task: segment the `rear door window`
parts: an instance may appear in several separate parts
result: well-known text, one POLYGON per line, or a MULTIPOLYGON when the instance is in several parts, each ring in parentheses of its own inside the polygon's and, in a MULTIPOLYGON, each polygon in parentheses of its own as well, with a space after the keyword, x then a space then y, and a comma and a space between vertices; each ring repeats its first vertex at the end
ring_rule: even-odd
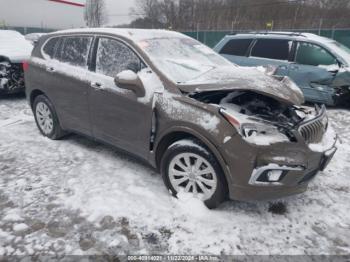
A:
POLYGON ((293 41, 289 40, 277 39, 258 39, 252 50, 251 55, 251 56, 256 57, 272 59, 279 60, 283 60, 288 61, 289 59, 289 55, 292 47, 293 41))
POLYGON ((305 42, 299 42, 298 44, 296 58, 296 63, 300 64, 316 66, 323 65, 333 65, 337 64, 337 59, 325 49, 317 45, 305 42))
POLYGON ((93 37, 84 36, 81 36, 77 37, 64 37, 63 40, 62 47, 60 51, 60 53, 59 60, 62 62, 67 63, 71 65, 82 67, 87 67, 87 65, 89 54, 90 48, 92 41, 93 37))
POLYGON ((96 55, 96 72, 113 78, 117 76, 117 74, 125 70, 131 70, 137 72, 141 70, 144 66, 140 58, 136 54, 133 50, 123 43, 117 40, 109 38, 100 38, 98 44, 96 55))
POLYGON ((45 45, 43 49, 44 54, 48 57, 52 59, 52 57, 53 59, 59 42, 59 38, 57 37, 53 37, 55 38, 51 38, 45 45))
POLYGON ((232 55, 237 56, 246 56, 248 52, 249 47, 251 44, 253 40, 254 39, 233 39, 229 41, 225 45, 220 52, 220 54, 232 55))

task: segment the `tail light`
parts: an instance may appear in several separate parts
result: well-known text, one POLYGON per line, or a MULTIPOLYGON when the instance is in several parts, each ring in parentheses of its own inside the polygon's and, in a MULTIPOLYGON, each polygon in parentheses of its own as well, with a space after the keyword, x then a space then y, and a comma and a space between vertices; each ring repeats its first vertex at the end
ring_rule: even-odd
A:
POLYGON ((29 69, 29 65, 27 61, 23 61, 22 63, 22 67, 24 72, 28 70, 29 69))

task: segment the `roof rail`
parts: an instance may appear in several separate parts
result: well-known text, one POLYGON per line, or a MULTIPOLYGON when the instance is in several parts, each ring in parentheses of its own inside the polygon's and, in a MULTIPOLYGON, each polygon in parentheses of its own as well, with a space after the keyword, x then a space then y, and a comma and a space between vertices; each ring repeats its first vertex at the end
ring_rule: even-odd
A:
POLYGON ((292 36, 296 36, 307 37, 301 32, 287 32, 269 31, 252 31, 248 32, 234 32, 228 35, 246 34, 255 34, 272 35, 281 35, 292 36))

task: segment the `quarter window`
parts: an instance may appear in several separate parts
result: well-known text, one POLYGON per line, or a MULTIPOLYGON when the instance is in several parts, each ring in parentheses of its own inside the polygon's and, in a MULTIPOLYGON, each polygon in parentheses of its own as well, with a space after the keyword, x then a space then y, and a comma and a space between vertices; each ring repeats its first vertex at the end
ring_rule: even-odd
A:
POLYGON ((143 66, 141 61, 134 51, 119 41, 107 38, 100 38, 99 40, 97 52, 96 57, 96 72, 102 74, 109 76, 114 78, 119 73, 125 70, 131 70, 135 72, 140 71, 143 66))
POLYGON ((249 47, 252 42, 253 39, 233 39, 226 43, 226 45, 224 46, 220 52, 220 54, 224 54, 238 56, 244 56, 247 54, 249 47))
POLYGON ((92 37, 66 37, 63 41, 63 45, 61 51, 59 59, 63 62, 76 66, 85 67, 87 67, 87 63, 89 54, 90 47, 92 42, 92 37))
POLYGON ((288 40, 276 39, 258 39, 252 50, 251 55, 251 56, 264 58, 280 60, 287 60, 289 59, 289 55, 292 45, 292 41, 288 40))
POLYGON ((55 53, 59 40, 59 38, 57 37, 53 38, 51 38, 45 45, 43 49, 43 52, 52 59, 54 57, 55 53))
POLYGON ((296 62, 300 64, 316 66, 323 65, 332 65, 337 64, 337 61, 334 56, 330 54, 330 53, 320 46, 309 43, 304 42, 300 42, 298 45, 296 58, 296 62))

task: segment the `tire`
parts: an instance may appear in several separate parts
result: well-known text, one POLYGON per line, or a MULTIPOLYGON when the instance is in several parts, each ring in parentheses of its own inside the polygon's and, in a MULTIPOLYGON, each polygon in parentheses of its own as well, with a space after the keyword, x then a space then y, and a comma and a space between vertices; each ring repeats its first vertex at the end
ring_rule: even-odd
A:
POLYGON ((202 200, 208 208, 212 209, 217 208, 220 204, 226 200, 228 191, 227 188, 227 184, 220 165, 214 156, 200 141, 193 139, 185 139, 176 142, 169 147, 162 158, 161 165, 161 171, 163 180, 166 186, 174 197, 177 197, 178 191, 184 190, 187 193, 191 193, 202 200), (198 162, 199 167, 195 166, 198 162))
POLYGON ((44 95, 40 95, 35 98, 33 105, 33 112, 37 126, 42 135, 49 138, 53 140, 58 140, 62 138, 66 133, 62 129, 59 123, 58 117, 53 105, 48 98, 44 95))

